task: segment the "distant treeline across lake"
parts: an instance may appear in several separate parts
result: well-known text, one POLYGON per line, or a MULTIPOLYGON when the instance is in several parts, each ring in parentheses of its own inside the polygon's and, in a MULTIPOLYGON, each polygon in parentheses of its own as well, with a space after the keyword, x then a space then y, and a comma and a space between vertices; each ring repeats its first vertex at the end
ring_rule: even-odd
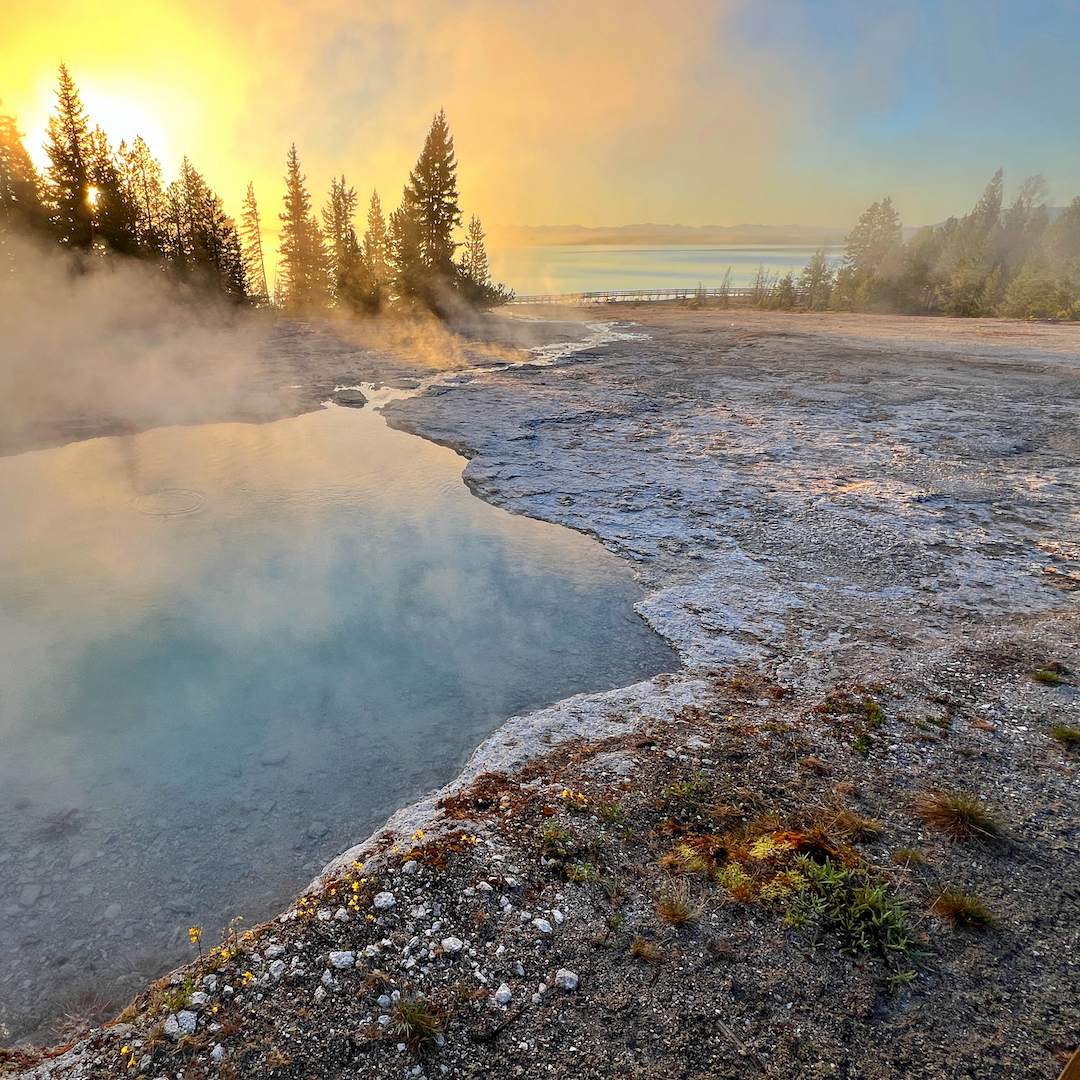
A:
MULTIPOLYGON (((731 287, 748 287, 760 267, 781 277, 790 271, 797 277, 817 249, 815 245, 695 245, 558 245, 493 249, 489 254, 494 278, 512 286, 519 295, 626 289, 703 286, 709 288, 720 287, 729 268, 731 287)), ((830 260, 840 261, 844 248, 839 246, 823 249, 830 260)))

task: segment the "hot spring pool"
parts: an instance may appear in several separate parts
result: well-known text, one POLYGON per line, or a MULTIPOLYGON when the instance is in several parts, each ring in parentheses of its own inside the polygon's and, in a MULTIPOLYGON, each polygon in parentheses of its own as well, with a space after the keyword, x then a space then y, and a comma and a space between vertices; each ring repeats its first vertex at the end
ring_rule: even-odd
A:
POLYGON ((236 913, 253 920, 271 915, 333 855, 366 836, 394 809, 453 776, 473 749, 509 715, 676 668, 679 659, 632 611, 640 593, 628 569, 595 542, 566 529, 511 515, 469 495, 456 453, 387 427, 376 411, 330 407, 324 411, 265 425, 224 424, 162 429, 0 459, 0 954, 0 1042, 33 1032, 64 1002, 88 988, 122 1002, 151 977, 187 955, 187 927, 200 922, 209 938, 236 913))

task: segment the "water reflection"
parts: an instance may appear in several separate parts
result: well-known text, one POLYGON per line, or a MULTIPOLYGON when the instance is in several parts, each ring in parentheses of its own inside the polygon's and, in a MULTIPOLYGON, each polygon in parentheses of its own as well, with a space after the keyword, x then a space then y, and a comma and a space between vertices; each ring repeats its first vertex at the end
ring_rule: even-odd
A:
POLYGON ((0 538, 0 945, 15 960, 0 973, 0 1022, 24 1029, 62 989, 65 966, 42 966, 43 953, 82 964, 126 941, 125 965, 142 969, 194 919, 212 927, 240 910, 265 915, 326 858, 375 827, 393 808, 453 774, 471 749, 506 716, 577 692, 619 685, 676 665, 675 657, 632 613, 636 589, 624 567, 595 543, 567 530, 507 514, 472 497, 460 480, 461 459, 452 452, 389 429, 375 412, 335 408, 273 424, 171 428, 0 459, 0 502, 7 516, 0 538))

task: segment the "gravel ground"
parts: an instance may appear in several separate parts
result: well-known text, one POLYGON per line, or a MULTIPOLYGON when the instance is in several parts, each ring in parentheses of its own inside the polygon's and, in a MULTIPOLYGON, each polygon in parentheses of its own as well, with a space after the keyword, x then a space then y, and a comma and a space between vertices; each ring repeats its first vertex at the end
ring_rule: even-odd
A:
MULTIPOLYGON (((1077 490, 1079 337, 1074 328, 856 317, 641 310, 606 343, 541 365, 511 367, 508 343, 538 329, 517 321, 472 369, 385 409, 391 422, 466 451, 472 490, 505 508, 582 529, 634 563, 649 593, 640 613, 682 653, 685 671, 512 720, 481 748, 460 780, 392 818, 385 831, 333 863, 289 912, 146 990, 113 1024, 61 1051, 4 1050, 4 1072, 39 1077, 629 1076, 1054 1077, 1080 1038, 1077 750, 1069 733, 1080 730, 1077 490), (934 792, 978 796, 974 813, 933 814, 934 792), (941 825, 974 820, 974 835, 952 839, 941 825)), ((301 327, 310 366, 320 355, 301 327)))

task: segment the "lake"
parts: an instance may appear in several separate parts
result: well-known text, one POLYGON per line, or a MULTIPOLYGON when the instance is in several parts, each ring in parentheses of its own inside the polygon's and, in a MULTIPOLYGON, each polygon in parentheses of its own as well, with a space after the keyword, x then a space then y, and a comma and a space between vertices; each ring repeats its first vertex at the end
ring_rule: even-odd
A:
MULTIPOLYGON (((489 253, 493 279, 514 289, 518 295, 527 295, 625 289, 711 287, 720 287, 729 268, 732 287, 748 286, 761 264, 771 273, 785 274, 790 270, 798 274, 816 250, 816 246, 748 245, 678 245, 622 246, 555 245, 530 247, 494 249, 489 253)), ((826 247, 825 252, 834 263, 843 254, 843 247, 826 247)))
POLYGON ((678 658, 633 612, 640 591, 627 567, 590 538, 561 527, 511 515, 472 496, 461 481, 462 459, 451 451, 389 428, 377 411, 334 407, 276 423, 169 427, 0 459, 0 883, 0 1038, 43 1033, 42 1023, 88 986, 119 1003, 188 953, 187 928, 202 923, 210 943, 233 914, 252 920, 275 914, 329 858, 370 834, 395 809, 454 776, 473 749, 507 717, 583 691, 601 691, 678 667, 678 658))

